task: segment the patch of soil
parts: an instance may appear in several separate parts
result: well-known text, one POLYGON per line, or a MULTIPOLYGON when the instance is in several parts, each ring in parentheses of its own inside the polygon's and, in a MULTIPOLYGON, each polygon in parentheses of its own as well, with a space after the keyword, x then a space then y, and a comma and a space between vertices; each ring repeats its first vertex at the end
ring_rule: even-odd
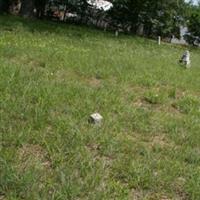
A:
POLYGON ((158 147, 165 148, 170 148, 174 147, 175 144, 167 138, 166 137, 165 135, 157 135, 153 137, 149 140, 149 142, 151 147, 160 146, 158 147))
POLYGON ((18 153, 18 157, 20 164, 20 170, 25 170, 32 167, 36 166, 38 164, 43 168, 50 168, 51 164, 49 160, 48 161, 48 156, 44 149, 39 145, 29 144, 25 144, 27 145, 24 145, 18 150, 17 155, 18 153))
POLYGON ((100 87, 102 82, 101 79, 100 79, 93 77, 89 79, 86 80, 88 81, 86 81, 88 85, 95 88, 99 88, 100 87))

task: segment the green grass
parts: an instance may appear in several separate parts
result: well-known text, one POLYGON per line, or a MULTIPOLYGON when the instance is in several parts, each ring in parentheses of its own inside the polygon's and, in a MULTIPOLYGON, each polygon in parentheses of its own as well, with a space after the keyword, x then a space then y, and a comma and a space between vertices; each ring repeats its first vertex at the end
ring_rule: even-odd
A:
POLYGON ((27 21, 20 18, 5 16, 0 16, 0 129, 1 137, 0 166, 0 199, 13 200, 27 199, 84 200, 112 199, 127 200, 200 200, 200 194, 200 63, 200 51, 196 49, 191 49, 192 63, 192 69, 185 69, 177 64, 178 59, 186 48, 167 44, 157 45, 156 41, 130 36, 121 35, 117 38, 111 33, 103 32, 84 27, 40 21, 27 21), (102 126, 98 127, 88 124, 88 116, 95 112, 99 112, 104 118, 102 126))

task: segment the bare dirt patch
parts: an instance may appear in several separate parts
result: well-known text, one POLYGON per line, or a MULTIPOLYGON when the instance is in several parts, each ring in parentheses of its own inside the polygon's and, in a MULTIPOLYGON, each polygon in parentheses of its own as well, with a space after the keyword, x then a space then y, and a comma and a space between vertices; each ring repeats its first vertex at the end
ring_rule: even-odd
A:
POLYGON ((151 148, 152 147, 159 146, 159 147, 164 148, 174 147, 175 143, 174 145, 173 141, 171 141, 164 135, 157 135, 153 137, 149 140, 151 148))
POLYGON ((37 167, 45 168, 49 168, 51 165, 50 161, 48 160, 48 156, 44 149, 41 146, 37 145, 29 144, 25 144, 27 145, 24 145, 18 150, 17 155, 18 153, 18 157, 20 164, 20 170, 25 170, 29 168, 39 166, 37 167))
POLYGON ((87 144, 86 147, 91 153, 91 154, 94 159, 94 160, 98 161, 102 161, 103 165, 106 166, 110 166, 114 158, 111 156, 107 155, 103 155, 100 153, 100 149, 101 149, 100 145, 93 143, 89 143, 91 144, 87 144))
POLYGON ((184 184, 186 183, 186 179, 182 177, 179 177, 174 181, 173 186, 173 187, 177 195, 176 200, 187 200, 188 198, 187 194, 184 190, 184 184))
POLYGON ((130 196, 130 199, 135 200, 140 200, 144 199, 145 196, 144 191, 136 189, 132 189, 130 196))
POLYGON ((78 73, 75 72, 75 71, 67 69, 60 69, 55 72, 51 72, 50 75, 53 79, 55 82, 60 83, 67 81, 74 80, 79 80, 80 78, 78 74, 78 73))
POLYGON ((97 77, 93 77, 88 79, 87 78, 86 82, 88 85, 94 88, 99 88, 100 87, 102 83, 101 79, 95 78, 97 77))
POLYGON ((6 200, 5 196, 0 194, 0 200, 6 200))

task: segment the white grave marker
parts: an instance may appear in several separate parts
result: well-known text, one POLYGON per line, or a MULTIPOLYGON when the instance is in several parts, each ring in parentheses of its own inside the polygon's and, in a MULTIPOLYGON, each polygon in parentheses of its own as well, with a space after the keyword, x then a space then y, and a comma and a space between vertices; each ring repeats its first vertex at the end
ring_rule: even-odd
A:
POLYGON ((89 122, 95 124, 100 125, 103 119, 103 118, 99 113, 95 113, 91 115, 90 114, 89 122))
POLYGON ((188 50, 186 50, 179 61, 181 63, 185 65, 187 69, 188 68, 191 67, 190 53, 188 50))
POLYGON ((158 45, 161 45, 161 37, 159 35, 158 40, 158 45))

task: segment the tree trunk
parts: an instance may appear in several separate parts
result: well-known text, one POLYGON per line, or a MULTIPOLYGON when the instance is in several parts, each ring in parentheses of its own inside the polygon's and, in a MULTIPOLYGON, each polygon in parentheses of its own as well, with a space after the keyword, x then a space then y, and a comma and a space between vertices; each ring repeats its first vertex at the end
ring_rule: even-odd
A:
POLYGON ((35 5, 37 13, 37 18, 38 18, 42 19, 44 16, 45 12, 46 0, 35 0, 35 5))
POLYGON ((21 6, 20 15, 26 18, 30 18, 34 16, 34 9, 35 7, 34 2, 35 4, 34 0, 22 0, 21 2, 21 6))

